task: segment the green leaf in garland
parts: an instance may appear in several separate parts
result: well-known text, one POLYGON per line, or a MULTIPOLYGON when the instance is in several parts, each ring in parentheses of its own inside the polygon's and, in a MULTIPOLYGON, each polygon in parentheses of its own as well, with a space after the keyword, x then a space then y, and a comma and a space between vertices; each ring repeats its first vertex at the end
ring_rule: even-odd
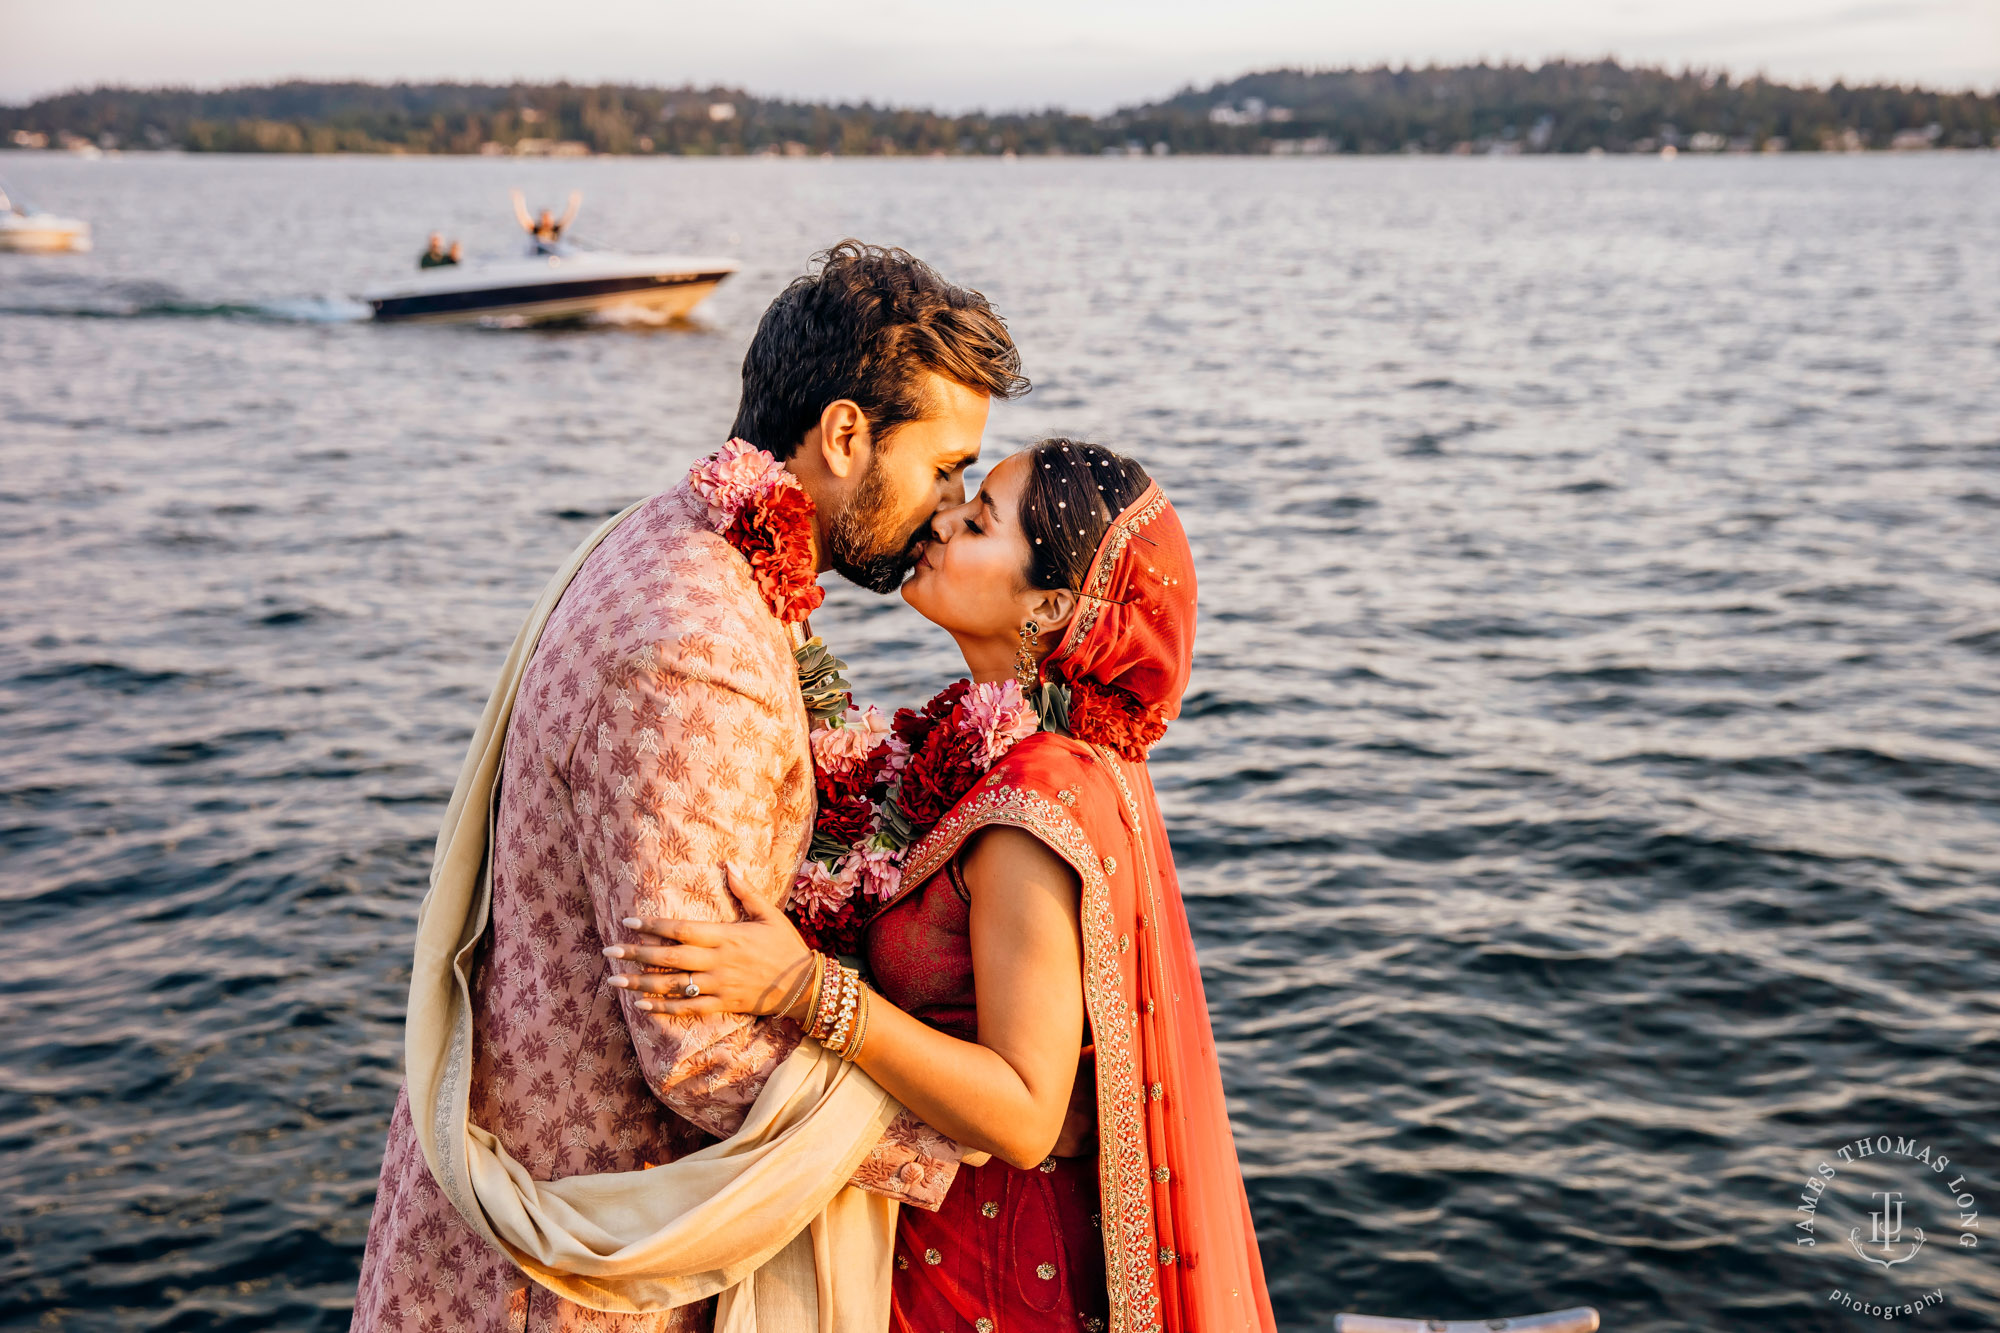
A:
POLYGON ((1061 735, 1069 735, 1068 719, 1072 692, 1067 685, 1054 681, 1046 681, 1033 691, 1029 699, 1039 718, 1042 730, 1061 735))
POLYGON ((850 852, 850 847, 816 831, 810 842, 808 858, 826 863, 831 868, 850 852))
POLYGON ((851 703, 851 685, 842 675, 848 665, 832 655, 821 638, 814 636, 794 650, 802 697, 811 723, 830 722, 842 717, 851 703))
POLYGON ((892 795, 884 799, 878 808, 879 818, 882 834, 893 840, 893 847, 907 847, 914 839, 914 830, 892 795))

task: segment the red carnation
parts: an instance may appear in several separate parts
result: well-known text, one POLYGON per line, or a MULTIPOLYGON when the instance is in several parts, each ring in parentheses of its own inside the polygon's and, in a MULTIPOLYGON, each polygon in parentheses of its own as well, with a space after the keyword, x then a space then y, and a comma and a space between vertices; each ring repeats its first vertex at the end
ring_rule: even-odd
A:
POLYGON ((874 808, 864 792, 831 801, 822 800, 814 824, 814 837, 827 839, 845 846, 851 846, 869 831, 874 808))
POLYGON ((858 956, 862 951, 865 927, 851 898, 837 910, 814 920, 805 920, 795 915, 792 919, 807 949, 839 956, 858 956))
POLYGON ((1101 744, 1133 762, 1144 762, 1149 748, 1164 734, 1167 724, 1161 710, 1150 709, 1131 693, 1119 687, 1083 681, 1072 683, 1068 715, 1068 730, 1073 737, 1088 743, 1101 744))
POLYGON ((936 724, 951 714, 958 703, 971 690, 971 681, 962 679, 954 682, 925 704, 921 710, 898 709, 892 721, 893 733, 908 745, 913 753, 922 746, 925 738, 936 724))
POLYGON ((723 535, 748 561, 761 593, 776 616, 786 625, 802 621, 824 601, 824 590, 818 586, 813 554, 812 523, 813 503, 798 485, 779 485, 761 493, 743 505, 723 535))
POLYGON ((872 757, 871 763, 834 771, 815 768, 815 785, 822 805, 857 800, 867 801, 871 781, 872 757))
POLYGON ((914 750, 903 773, 898 805, 918 837, 925 836, 975 783, 984 770, 979 761, 981 746, 979 735, 957 725, 955 716, 932 727, 920 748, 914 750))

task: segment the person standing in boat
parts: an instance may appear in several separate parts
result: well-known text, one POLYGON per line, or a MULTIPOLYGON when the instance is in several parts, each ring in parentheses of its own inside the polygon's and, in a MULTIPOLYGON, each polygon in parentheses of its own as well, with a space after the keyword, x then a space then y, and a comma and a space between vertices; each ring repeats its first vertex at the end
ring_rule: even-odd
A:
POLYGON ((458 261, 446 250, 441 233, 434 232, 429 235, 427 249, 419 257, 419 268, 425 270, 454 264, 458 261))
POLYGON ((568 200, 566 210, 560 219, 556 219, 548 209, 542 209, 537 216, 531 217, 521 192, 517 190, 511 192, 518 222, 531 238, 536 254, 556 254, 563 233, 573 222, 580 208, 582 194, 578 191, 572 191, 568 200))

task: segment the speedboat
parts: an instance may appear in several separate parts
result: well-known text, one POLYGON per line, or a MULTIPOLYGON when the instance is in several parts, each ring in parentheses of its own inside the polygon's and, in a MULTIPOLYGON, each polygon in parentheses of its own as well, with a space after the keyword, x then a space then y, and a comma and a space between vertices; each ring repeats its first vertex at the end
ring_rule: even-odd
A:
POLYGON ((376 321, 485 322, 529 324, 579 321, 587 318, 632 319, 654 322, 685 315, 741 266, 733 259, 679 255, 639 255, 539 245, 534 253, 520 258, 456 263, 422 270, 400 282, 363 293, 376 321))
POLYGON ((48 253, 69 251, 83 252, 91 249, 90 226, 88 222, 24 208, 15 204, 0 189, 0 251, 48 253))

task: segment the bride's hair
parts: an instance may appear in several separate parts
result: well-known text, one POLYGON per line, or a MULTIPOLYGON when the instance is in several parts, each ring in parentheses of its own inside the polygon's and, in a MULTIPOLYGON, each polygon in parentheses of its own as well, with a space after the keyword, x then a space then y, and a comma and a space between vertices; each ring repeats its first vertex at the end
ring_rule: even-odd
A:
POLYGON ((1083 590, 1095 551, 1114 518, 1143 493, 1151 481, 1140 463, 1099 446, 1062 437, 1050 437, 1029 447, 1030 473, 1020 504, 1019 520, 1030 543, 1028 582, 1033 588, 1083 590))

